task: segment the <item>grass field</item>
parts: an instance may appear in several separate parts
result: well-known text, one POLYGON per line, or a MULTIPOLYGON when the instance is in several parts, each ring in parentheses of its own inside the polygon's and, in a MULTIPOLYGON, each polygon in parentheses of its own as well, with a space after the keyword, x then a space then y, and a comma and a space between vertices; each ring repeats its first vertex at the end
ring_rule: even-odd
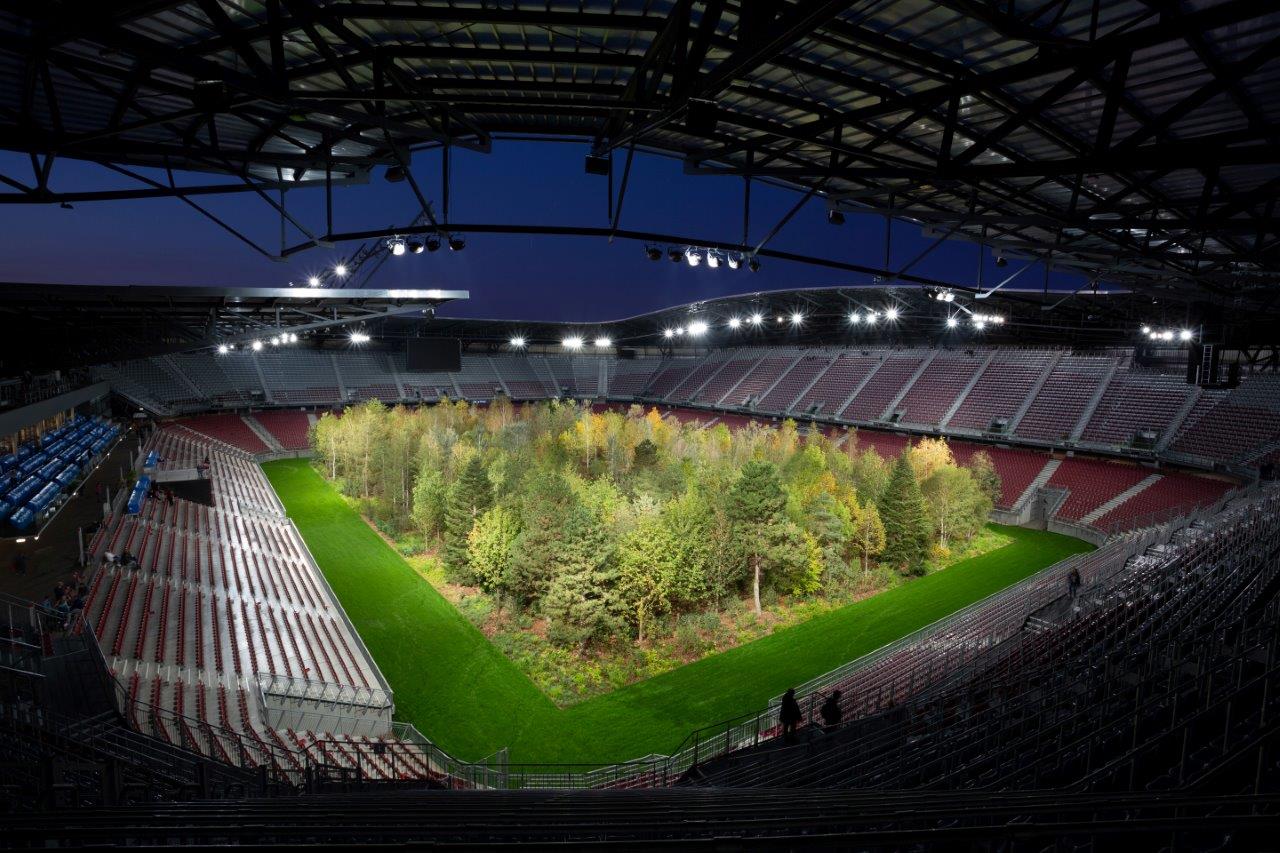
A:
POLYGON ((1000 527, 1014 543, 766 637, 561 710, 379 537, 306 460, 282 460, 262 466, 330 583, 394 691, 399 719, 413 723, 444 750, 462 759, 479 760, 506 746, 513 762, 603 763, 671 751, 694 729, 761 708, 770 697, 930 623, 1066 557, 1093 548, 1085 542, 1046 532, 1000 527))

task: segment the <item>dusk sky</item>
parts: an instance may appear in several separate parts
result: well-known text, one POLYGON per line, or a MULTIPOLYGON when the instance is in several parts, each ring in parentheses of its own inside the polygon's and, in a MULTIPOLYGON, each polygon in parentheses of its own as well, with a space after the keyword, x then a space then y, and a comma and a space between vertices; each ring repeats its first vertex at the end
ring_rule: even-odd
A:
MULTIPOLYGON (((781 288, 870 284, 868 276, 764 258, 759 273, 648 261, 641 244, 630 240, 472 234, 464 251, 390 257, 368 286, 383 288, 433 287, 470 290, 471 300, 446 307, 444 315, 513 319, 595 321, 618 318, 704 298, 781 288)), ((307 251, 281 263, 264 258, 176 199, 79 203, 71 211, 55 205, 0 205, 0 229, 6 249, 0 256, 0 281, 251 287, 295 284, 356 251, 358 243, 307 251)), ((454 150, 451 202, 452 221, 607 226, 605 178, 583 173, 584 144, 495 141, 491 155, 454 150)), ((737 242, 741 231, 742 180, 735 178, 685 175, 676 159, 636 154, 620 227, 737 242)), ((883 259, 884 219, 875 215, 851 215, 841 228, 827 224, 823 201, 815 196, 770 243, 768 247, 879 267, 883 259)), ((386 183, 379 167, 368 184, 335 190, 335 231, 407 225, 419 210, 408 183, 386 183)), ((279 216, 254 194, 201 197, 198 201, 273 252, 279 248, 279 216)), ((912 272, 968 286, 975 280, 978 247, 949 241, 912 268, 912 272)), ((53 190, 117 189, 139 185, 94 164, 59 159, 50 178, 53 190)), ((752 192, 751 242, 758 242, 801 196, 797 193, 756 183, 752 192)), ((324 229, 323 190, 302 188, 288 195, 288 208, 318 233, 324 229)), ((931 243, 915 226, 895 224, 891 267, 900 268, 931 243)), ((412 168, 427 197, 439 206, 439 152, 416 153, 412 168)), ((0 171, 25 183, 32 179, 27 156, 2 152, 0 171)), ((1018 260, 999 270, 986 251, 986 283, 995 283, 1022 264, 1018 260)), ((1041 287, 1043 272, 1036 268, 1019 277, 1018 286, 1041 287)), ((1054 274, 1052 287, 1075 289, 1081 277, 1054 274)), ((178 176, 179 184, 227 181, 187 172, 178 176)), ((287 244, 303 238, 290 226, 287 244)), ((622 155, 615 166, 620 181, 622 155)))

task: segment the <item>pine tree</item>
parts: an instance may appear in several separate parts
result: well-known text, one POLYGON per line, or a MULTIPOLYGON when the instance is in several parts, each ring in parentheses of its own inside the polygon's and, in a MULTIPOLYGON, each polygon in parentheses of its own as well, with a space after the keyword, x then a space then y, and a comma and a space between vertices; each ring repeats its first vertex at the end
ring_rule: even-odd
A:
POLYGON ((564 645, 577 645, 580 651, 594 640, 619 635, 625 624, 625 603, 618 591, 619 578, 613 545, 604 527, 584 507, 577 507, 565 523, 563 548, 556 562, 553 577, 540 607, 548 619, 548 636, 554 642, 564 645))
POLYGON ((775 466, 768 462, 752 461, 744 465, 738 479, 731 488, 727 497, 726 510, 739 546, 746 557, 751 570, 754 607, 757 614, 762 612, 760 597, 761 575, 779 537, 779 527, 782 520, 786 497, 775 466))
POLYGON ((929 539, 929 522, 924 501, 907 452, 903 452, 893 465, 888 483, 879 503, 879 510, 885 533, 885 546, 882 553, 884 561, 900 569, 916 574, 923 574, 929 539))
POLYGON ((449 489, 446 504, 444 524, 444 566, 451 577, 459 581, 470 582, 475 579, 468 566, 468 537, 477 518, 491 506, 493 500, 492 491, 485 467, 478 454, 472 454, 449 489))
POLYGON ((848 543, 848 519, 842 516, 843 510, 828 492, 820 492, 810 503, 806 513, 807 529, 814 539, 819 550, 820 574, 828 584, 848 580, 848 565, 844 558, 848 543))
POLYGON ((523 497, 520 510, 521 530, 512 547, 511 576, 508 590, 521 604, 532 604, 546 593, 555 568, 555 562, 563 547, 565 522, 577 505, 577 498, 563 475, 558 471, 537 470, 528 477, 531 486, 523 497))

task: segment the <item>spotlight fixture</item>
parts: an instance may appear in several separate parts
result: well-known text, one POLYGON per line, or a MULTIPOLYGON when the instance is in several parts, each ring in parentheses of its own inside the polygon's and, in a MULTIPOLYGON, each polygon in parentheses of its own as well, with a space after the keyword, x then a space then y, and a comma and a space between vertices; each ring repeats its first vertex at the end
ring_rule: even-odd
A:
POLYGON ((584 343, 583 338, 576 336, 563 338, 562 344, 566 349, 575 350, 581 349, 584 343))
POLYGON ((682 326, 675 329, 675 333, 677 336, 681 336, 685 334, 686 329, 682 326))
POLYGON ((689 325, 688 329, 690 334, 694 336, 699 336, 706 333, 708 331, 709 327, 707 323, 700 321, 695 321, 689 325))
POLYGON ((954 316, 950 316, 946 318, 946 326, 949 328, 954 328, 958 326, 958 319, 954 316))
POLYGON ((985 329, 986 325, 985 319, 975 318, 973 322, 974 327, 979 330, 985 329))
POLYGON ((287 338, 289 343, 295 343, 299 340, 296 333, 288 333, 287 338))
POLYGON ((900 315, 899 309, 896 307, 890 307, 885 310, 885 316, 888 321, 896 321, 900 315))
POLYGON ((432 236, 427 238, 425 246, 428 252, 434 252, 438 251, 441 245, 440 237, 436 236, 432 236))
POLYGON ((612 342, 607 336, 599 336, 594 341, 595 346, 599 348, 606 348, 610 346, 612 342))
POLYGON ((450 250, 455 252, 463 250, 465 247, 465 241, 463 237, 459 236, 451 236, 448 241, 448 243, 450 250))
POLYGON ((846 221, 843 213, 836 209, 829 209, 827 212, 827 220, 830 225, 843 225, 846 221))
POLYGON ((685 259, 690 267, 696 267, 701 263, 702 257, 701 253, 691 247, 685 250, 685 259))
POLYGON ((707 257, 707 264, 709 268, 714 269, 718 268, 720 264, 720 258, 714 253, 708 250, 707 257))
POLYGON ((348 269, 346 265, 342 263, 334 265, 333 272, 336 277, 345 277, 348 273, 348 269))
POLYGON ((360 331, 352 331, 350 334, 349 339, 352 344, 359 344, 368 343, 371 339, 367 333, 360 331))
POLYGON ((938 301, 949 303, 953 302, 955 298, 954 292, 948 289, 944 289, 936 292, 934 298, 938 301))
POLYGON ((649 260, 653 261, 657 261, 661 259, 663 253, 660 247, 654 246, 646 246, 645 253, 649 260))
POLYGON ((674 263, 679 263, 683 258, 683 253, 678 249, 673 247, 667 250, 667 258, 674 263))
POLYGON ((663 330, 663 334, 664 338, 669 339, 675 336, 675 330, 668 328, 663 330))
POLYGON ((309 287, 315 288, 321 286, 321 279, 317 276, 313 275, 308 277, 307 282, 309 287))
POLYGON ((410 252, 414 254, 421 254, 424 250, 424 245, 422 241, 415 241, 408 242, 407 247, 410 252))
POLYGON ((513 348, 520 349, 525 347, 526 343, 526 339, 520 336, 516 336, 511 338, 509 343, 513 348))
POLYGON ((1006 267, 1009 261, 1001 254, 997 254, 995 260, 995 265, 1001 268, 1006 267))
POLYGON ((738 329, 741 325, 741 320, 737 317, 733 317, 729 319, 728 324, 729 328, 734 329, 738 329))
POLYGON ((263 343, 259 340, 254 340, 251 345, 254 352, 261 351, 263 348, 263 343))
POLYGON ((270 340, 271 346, 279 346, 280 342, 280 336, 273 336, 270 340))
POLYGON ((217 347, 217 352, 224 355, 229 352, 229 348, 227 344, 222 344, 217 347))
POLYGON ((1141 330, 1142 334, 1150 336, 1152 331, 1151 327, 1147 325, 1142 325, 1141 330))
POLYGON ((734 253, 729 253, 726 257, 727 266, 732 270, 736 270, 740 268, 741 264, 741 255, 734 253))
POLYGON ((748 267, 751 272, 758 272, 760 268, 760 264, 757 258, 753 255, 748 262, 748 267))
POLYGON ((1193 333, 1189 329, 1184 329, 1179 331, 1179 335, 1178 336, 1181 341, 1191 341, 1193 337, 1193 333))
POLYGON ((792 325, 799 325, 803 323, 804 317, 802 313, 798 312, 793 312, 790 318, 792 325))
POLYGON ((849 322, 855 325, 860 324, 862 320, 862 316, 859 312, 855 311, 849 315, 849 322))
POLYGON ((878 313, 874 311, 868 311, 866 315, 866 320, 867 324, 872 325, 876 324, 879 317, 878 313))
POLYGON ((405 254, 406 250, 406 242, 398 236, 387 241, 387 247, 393 256, 401 256, 405 254))
POLYGON ((384 174, 385 180, 392 183, 402 182, 406 179, 407 175, 406 171, 403 166, 395 165, 388 166, 384 174))
POLYGON ((763 321, 763 317, 760 313, 755 313, 750 316, 749 321, 752 325, 759 326, 763 321))
POLYGON ((777 324, 782 324, 785 322, 785 318, 780 315, 775 318, 777 324))

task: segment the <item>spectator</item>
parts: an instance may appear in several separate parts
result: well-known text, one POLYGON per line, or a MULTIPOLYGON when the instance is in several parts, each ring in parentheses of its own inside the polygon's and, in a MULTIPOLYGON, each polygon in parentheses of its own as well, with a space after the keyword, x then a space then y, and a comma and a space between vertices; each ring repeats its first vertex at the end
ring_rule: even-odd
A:
POLYGON ((1082 579, 1077 567, 1073 567, 1068 577, 1068 594, 1071 601, 1075 601, 1082 583, 1082 579))
POLYGON ((788 743, 794 742, 796 729, 803 717, 800 707, 795 695, 795 688, 789 688, 783 696, 780 708, 779 719, 782 726, 784 735, 788 743))
POLYGON ((824 729, 829 732, 838 727, 842 719, 842 709, 839 701, 842 694, 840 690, 834 690, 821 707, 820 711, 824 724, 824 729))

